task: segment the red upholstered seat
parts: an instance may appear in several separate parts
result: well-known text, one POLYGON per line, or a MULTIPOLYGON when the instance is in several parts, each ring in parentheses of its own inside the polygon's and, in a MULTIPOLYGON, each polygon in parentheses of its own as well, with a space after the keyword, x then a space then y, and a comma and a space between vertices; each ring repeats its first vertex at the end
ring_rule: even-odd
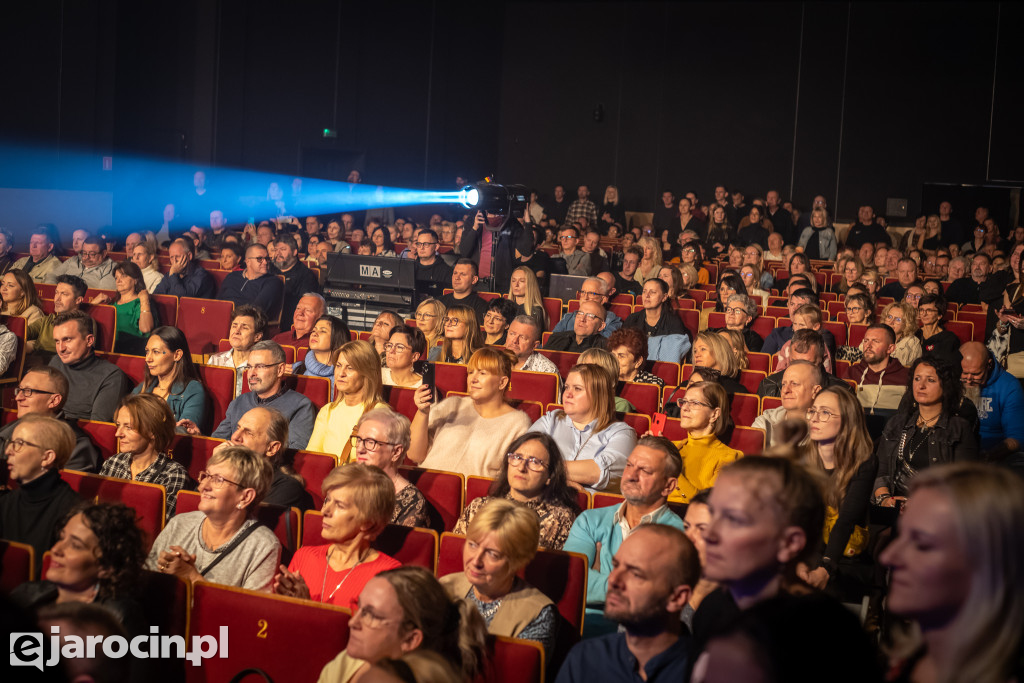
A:
POLYGON ((230 318, 235 305, 230 301, 225 301, 187 297, 180 297, 178 304, 178 326, 188 339, 190 351, 195 354, 209 354, 215 350, 219 340, 228 336, 230 325, 230 318))
POLYGON ((520 371, 512 371, 511 384, 508 391, 509 398, 536 401, 546 404, 557 400, 558 384, 558 377, 551 373, 520 371))
POLYGON ((620 393, 620 397, 628 401, 636 408, 636 412, 647 415, 650 415, 659 410, 661 405, 660 398, 661 388, 655 384, 650 384, 630 382, 624 383, 620 393))
POLYGON ((61 470, 61 476, 83 499, 110 502, 121 502, 136 511, 138 525, 143 532, 146 548, 150 546, 164 526, 166 511, 166 492, 164 486, 160 485, 107 477, 69 470, 61 470))
POLYGON ((118 452, 118 441, 115 435, 116 431, 116 427, 113 423, 83 420, 79 420, 78 424, 88 435, 93 443, 99 451, 103 459, 105 460, 118 452))
POLYGON ((436 518, 430 526, 438 531, 449 531, 453 529, 462 511, 465 487, 463 474, 413 467, 402 467, 401 474, 419 490, 433 509, 431 516, 436 518))
POLYGON ((537 351, 545 357, 553 362, 558 369, 559 376, 564 380, 570 369, 576 365, 580 354, 575 352, 550 350, 538 348, 537 351))
POLYGON ((8 594, 15 588, 23 583, 38 577, 33 547, 26 544, 0 539, 0 593, 8 594))

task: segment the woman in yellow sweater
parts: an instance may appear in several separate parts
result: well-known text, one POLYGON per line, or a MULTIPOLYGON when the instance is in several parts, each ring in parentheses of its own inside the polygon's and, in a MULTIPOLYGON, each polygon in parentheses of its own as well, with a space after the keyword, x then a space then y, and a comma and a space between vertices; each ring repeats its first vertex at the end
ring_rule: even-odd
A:
POLYGON ((689 386, 684 397, 678 401, 680 408, 680 426, 687 430, 687 439, 676 443, 683 460, 683 471, 678 480, 678 487, 668 499, 673 502, 689 502, 700 490, 713 487, 721 467, 743 456, 742 452, 732 449, 718 439, 727 430, 729 419, 729 395, 718 383, 700 382, 689 386))
POLYGON ((334 400, 323 407, 317 416, 307 450, 328 453, 342 457, 342 465, 350 459, 348 449, 354 429, 363 413, 386 404, 382 392, 382 374, 379 357, 375 348, 370 342, 360 340, 346 343, 335 352, 333 360, 334 368, 334 400))

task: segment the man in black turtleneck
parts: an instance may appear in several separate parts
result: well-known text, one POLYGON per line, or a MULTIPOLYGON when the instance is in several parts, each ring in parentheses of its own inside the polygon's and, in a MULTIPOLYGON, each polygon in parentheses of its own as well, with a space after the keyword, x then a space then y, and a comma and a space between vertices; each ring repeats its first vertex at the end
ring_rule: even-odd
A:
POLYGON ((128 379, 118 367, 104 360, 97 358, 94 352, 95 339, 92 320, 87 314, 79 310, 58 314, 54 320, 54 338, 57 355, 51 359, 49 365, 61 371, 68 379, 70 390, 63 410, 67 418, 112 422, 117 404, 131 389, 128 379))
POLYGON ((38 568, 44 552, 51 548, 61 522, 67 513, 80 499, 73 489, 61 479, 59 471, 68 460, 75 444, 75 437, 70 427, 63 421, 45 415, 27 415, 20 420, 4 449, 11 480, 18 482, 19 488, 0 493, 0 538, 30 545, 34 548, 38 568))

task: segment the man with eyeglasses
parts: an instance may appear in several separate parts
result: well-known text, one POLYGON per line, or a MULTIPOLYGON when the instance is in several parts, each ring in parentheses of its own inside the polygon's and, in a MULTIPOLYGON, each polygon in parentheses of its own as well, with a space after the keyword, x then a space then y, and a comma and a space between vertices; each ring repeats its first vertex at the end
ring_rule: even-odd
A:
POLYGON ((62 421, 49 416, 34 414, 20 419, 3 450, 10 479, 18 484, 17 489, 0 492, 0 538, 31 545, 39 559, 53 545, 56 533, 69 510, 81 500, 78 495, 61 477, 59 471, 65 467, 75 445, 75 438, 70 427, 62 421))
POLYGON ((453 291, 440 297, 440 301, 445 305, 446 309, 458 305, 462 305, 472 307, 477 316, 478 322, 482 321, 488 309, 488 302, 477 294, 475 286, 479 281, 479 272, 475 262, 467 258, 463 258, 458 260, 451 273, 451 283, 453 291))
POLYGON ((54 284, 61 275, 73 275, 79 277, 86 282, 89 287, 96 289, 114 290, 116 285, 113 273, 114 262, 106 258, 106 244, 100 236, 87 236, 84 241, 78 258, 72 257, 50 272, 46 278, 47 283, 54 284))
POLYGON ((446 285, 452 281, 452 268, 438 255, 439 237, 433 229, 427 228, 417 232, 412 244, 415 251, 415 278, 417 289, 424 297, 440 298, 446 285))
POLYGON ((979 342, 972 341, 961 346, 961 379, 966 397, 976 405, 979 421, 980 447, 982 451, 989 451, 1001 445, 1011 453, 1024 450, 1024 393, 1018 380, 1007 372, 994 358, 986 346, 979 342), (1010 440, 1016 441, 1016 445, 1009 444, 1010 440))
POLYGON ((74 448, 64 468, 91 473, 99 473, 102 463, 101 455, 86 432, 78 426, 77 420, 67 418, 62 409, 68 394, 68 379, 59 371, 46 365, 27 370, 14 391, 18 419, 0 429, 0 442, 6 443, 13 438, 13 433, 20 420, 27 415, 46 415, 65 422, 72 430, 76 439, 74 448))
POLYGON ((154 289, 154 294, 165 294, 179 297, 214 298, 216 287, 213 277, 195 261, 195 244, 191 239, 180 238, 173 241, 168 248, 170 263, 169 272, 154 289))
POLYGON ((268 458, 273 468, 274 475, 269 491, 261 502, 287 508, 296 507, 303 511, 316 508, 312 496, 305 488, 302 482, 289 472, 290 467, 286 468, 286 455, 289 439, 289 423, 287 418, 275 408, 259 406, 251 409, 241 416, 234 431, 228 440, 214 448, 213 454, 232 446, 242 446, 251 450, 258 455, 268 458))
POLYGON ((267 247, 260 244, 253 244, 246 249, 244 270, 231 272, 223 281, 217 299, 235 302, 236 306, 249 304, 262 309, 270 322, 276 320, 282 305, 284 284, 281 279, 269 273, 270 261, 270 253, 267 247))
POLYGON ((764 430, 766 434, 766 443, 770 446, 777 446, 780 435, 774 428, 785 419, 804 420, 807 412, 813 404, 815 398, 822 389, 825 374, 821 365, 805 360, 794 360, 784 371, 781 387, 781 406, 764 410, 754 421, 751 427, 764 430))
POLYGON ((606 348, 606 338, 601 334, 606 326, 605 319, 606 313, 598 302, 590 300, 580 302, 580 307, 575 315, 572 329, 553 333, 544 346, 545 349, 578 353, 591 348, 606 348))
POLYGON ((675 491, 682 468, 682 459, 677 448, 665 437, 645 436, 638 440, 627 459, 621 479, 620 490, 626 501, 619 505, 584 511, 573 524, 563 550, 585 554, 588 559, 587 603, 584 624, 584 638, 614 632, 616 624, 603 617, 608 580, 613 568, 612 560, 624 540, 644 524, 663 524, 684 531, 683 520, 667 506, 668 497, 675 491))
MULTIPOLYGON (((274 408, 286 417, 289 423, 289 448, 304 449, 308 445, 317 411, 309 398, 283 386, 282 381, 285 374, 285 354, 280 345, 273 341, 266 340, 254 344, 249 354, 248 384, 250 389, 233 400, 227 408, 225 418, 210 436, 228 440, 236 432, 240 419, 249 411, 257 406, 274 408)), ((193 435, 201 434, 198 426, 190 420, 180 420, 177 425, 193 435)))
MULTIPOLYGON (((577 295, 581 303, 590 302, 598 304, 603 312, 604 327, 600 330, 602 337, 607 338, 615 331, 621 328, 623 324, 623 320, 606 308, 609 300, 608 292, 609 288, 608 280, 599 276, 593 276, 584 281, 577 295)), ((579 311, 572 311, 563 316, 552 331, 553 335, 565 332, 573 332, 576 328, 576 319, 579 311)))
POLYGON ((49 273, 61 265, 59 258, 53 254, 54 244, 50 229, 45 226, 40 226, 32 231, 29 241, 29 256, 22 257, 15 262, 13 268, 25 271, 37 285, 46 283, 49 273))
POLYGON ((590 255, 577 248, 579 237, 579 231, 575 226, 570 225, 560 228, 558 238, 561 251, 557 256, 564 260, 569 275, 586 276, 591 275, 591 266, 590 255))
POLYGON ((273 263, 277 270, 284 279, 283 290, 283 299, 280 326, 281 330, 288 330, 293 325, 293 315, 301 298, 308 293, 319 293, 320 289, 317 277, 307 266, 298 259, 298 249, 294 238, 288 234, 282 234, 277 236, 272 244, 273 252, 273 263))
POLYGON ((50 361, 49 366, 57 369, 68 378, 69 390, 64 410, 68 418, 108 422, 112 422, 116 405, 132 388, 126 376, 117 366, 96 357, 94 352, 95 340, 93 320, 82 310, 71 310, 55 316, 53 328, 56 354, 50 361))

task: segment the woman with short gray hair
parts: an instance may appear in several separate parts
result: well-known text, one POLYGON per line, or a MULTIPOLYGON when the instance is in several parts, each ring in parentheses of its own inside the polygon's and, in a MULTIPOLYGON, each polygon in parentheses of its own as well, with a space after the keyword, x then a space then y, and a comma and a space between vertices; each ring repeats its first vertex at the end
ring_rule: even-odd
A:
POLYGON ((725 330, 734 330, 740 332, 743 336, 748 352, 760 352, 764 342, 763 338, 750 328, 757 315, 757 305, 754 300, 744 294, 733 294, 728 298, 725 313, 725 327, 712 330, 718 332, 725 330))

